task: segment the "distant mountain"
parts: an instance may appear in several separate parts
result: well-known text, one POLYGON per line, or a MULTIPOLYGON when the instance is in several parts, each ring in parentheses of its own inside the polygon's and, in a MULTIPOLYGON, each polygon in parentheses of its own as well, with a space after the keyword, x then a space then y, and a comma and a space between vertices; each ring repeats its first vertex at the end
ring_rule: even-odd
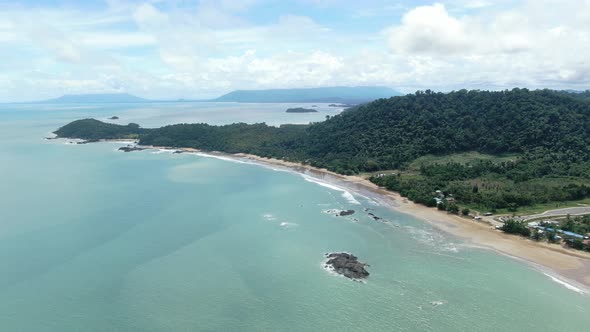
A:
POLYGON ((132 103, 145 102, 149 101, 149 100, 135 96, 125 93, 114 93, 110 94, 89 94, 67 95, 58 98, 42 101, 44 103, 132 103))
POLYGON ((263 103, 267 102, 271 103, 288 102, 292 103, 301 102, 309 102, 340 103, 355 104, 369 102, 378 99, 402 95, 399 92, 387 87, 323 87, 319 88, 276 89, 262 90, 240 90, 234 91, 212 100, 216 102, 258 102, 263 103))

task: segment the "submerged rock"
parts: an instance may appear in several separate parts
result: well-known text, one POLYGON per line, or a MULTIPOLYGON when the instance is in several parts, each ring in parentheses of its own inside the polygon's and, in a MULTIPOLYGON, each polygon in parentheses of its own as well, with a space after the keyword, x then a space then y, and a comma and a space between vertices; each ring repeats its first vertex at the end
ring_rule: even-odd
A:
POLYGON ((369 211, 368 216, 371 218, 376 221, 379 221, 384 223, 388 221, 376 215, 371 212, 370 213, 369 211))
POLYGON ((126 152, 140 151, 145 150, 145 148, 141 148, 134 146, 127 146, 123 147, 121 147, 117 150, 121 151, 126 152))
POLYGON ((325 256, 329 259, 326 263, 326 267, 331 267, 335 272, 344 276, 351 279, 364 279, 369 276, 369 272, 364 268, 370 266, 367 264, 359 262, 357 257, 351 254, 345 253, 330 253, 325 256))
POLYGON ((355 210, 347 210, 331 209, 327 209, 329 210, 324 210, 321 212, 328 214, 336 216, 336 217, 347 216, 351 215, 355 213, 355 210))
POLYGON ((346 216, 354 214, 356 212, 353 210, 343 210, 338 213, 338 216, 346 216))

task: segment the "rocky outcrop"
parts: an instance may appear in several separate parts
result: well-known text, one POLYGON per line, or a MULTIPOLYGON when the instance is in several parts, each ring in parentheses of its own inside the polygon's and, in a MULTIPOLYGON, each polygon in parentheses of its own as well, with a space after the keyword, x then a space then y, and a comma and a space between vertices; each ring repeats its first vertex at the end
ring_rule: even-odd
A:
POLYGON ((89 140, 85 140, 77 142, 76 144, 80 144, 78 145, 84 144, 95 143, 101 141, 98 139, 87 139, 89 140))
POLYGON ((117 150, 121 151, 126 152, 140 151, 145 150, 145 148, 141 148, 134 146, 127 146, 123 147, 121 147, 117 150))
POLYGON ((353 210, 343 210, 338 213, 338 216, 348 216, 353 214, 356 212, 353 210))
POLYGON ((345 253, 329 253, 325 255, 328 259, 325 264, 326 268, 330 268, 337 273, 342 275, 348 278, 358 280, 367 278, 369 276, 369 272, 364 268, 370 266, 367 264, 359 262, 357 257, 351 254, 345 253))

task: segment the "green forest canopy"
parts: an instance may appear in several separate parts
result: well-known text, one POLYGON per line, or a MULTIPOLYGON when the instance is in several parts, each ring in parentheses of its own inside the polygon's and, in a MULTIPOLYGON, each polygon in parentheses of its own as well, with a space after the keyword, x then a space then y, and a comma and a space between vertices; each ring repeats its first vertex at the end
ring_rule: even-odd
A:
MULTIPOLYGON (((509 208, 555 200, 563 200, 590 196, 590 191, 571 186, 584 186, 590 178, 590 102, 579 95, 548 90, 513 89, 499 92, 463 90, 449 93, 437 93, 427 90, 404 96, 382 99, 350 109, 323 122, 309 125, 285 125, 275 127, 264 124, 234 124, 222 126, 212 126, 205 124, 178 124, 155 129, 141 129, 134 125, 119 126, 90 119, 76 121, 57 130, 57 136, 88 139, 125 137, 138 134, 141 145, 188 147, 232 153, 241 152, 307 163, 344 174, 396 169, 402 171, 417 158, 428 155, 446 155, 469 151, 495 155, 513 154, 521 156, 512 162, 477 161, 465 164, 452 163, 423 167, 420 172, 406 179, 398 175, 396 181, 390 179, 388 187, 400 191, 421 191, 413 199, 419 201, 428 200, 434 187, 476 193, 486 197, 462 198, 471 204, 488 206, 492 208, 509 208), (537 199, 536 194, 547 189, 539 179, 557 177, 571 179, 551 186, 551 190, 564 192, 537 199), (559 185, 570 185, 569 189, 562 189, 559 185), (519 192, 525 192, 527 197, 519 197, 519 192), (489 193, 485 188, 493 188, 489 193)), ((389 177, 383 177, 375 182, 384 181, 389 177)))

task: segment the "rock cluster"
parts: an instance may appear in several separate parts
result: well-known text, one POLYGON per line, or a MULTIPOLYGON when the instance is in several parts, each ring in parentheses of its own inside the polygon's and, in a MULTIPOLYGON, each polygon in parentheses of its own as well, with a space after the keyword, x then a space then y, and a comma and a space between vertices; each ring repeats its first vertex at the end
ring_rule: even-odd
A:
POLYGON ((335 272, 344 276, 351 279, 364 279, 369 276, 369 272, 364 268, 370 266, 367 264, 359 262, 357 257, 351 254, 345 253, 330 253, 325 256, 329 259, 326 263, 326 267, 331 267, 335 272))
POLYGON ((127 146, 123 147, 121 147, 117 150, 121 151, 126 152, 140 151, 145 150, 145 148, 141 148, 134 146, 127 146))

